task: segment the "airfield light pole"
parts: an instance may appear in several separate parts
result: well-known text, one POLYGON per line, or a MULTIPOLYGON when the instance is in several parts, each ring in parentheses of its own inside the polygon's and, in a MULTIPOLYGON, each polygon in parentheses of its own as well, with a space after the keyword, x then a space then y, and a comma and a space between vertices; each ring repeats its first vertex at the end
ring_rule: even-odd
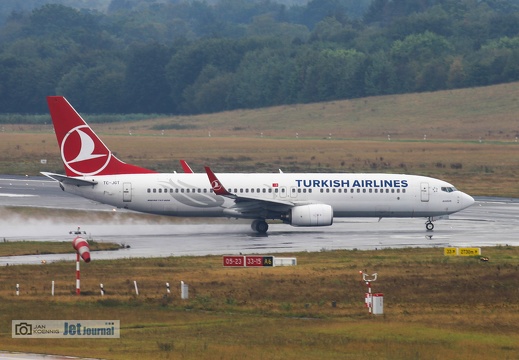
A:
POLYGON ((378 274, 376 273, 372 274, 370 278, 367 278, 370 276, 362 271, 358 271, 362 276, 363 280, 368 288, 368 292, 366 293, 365 294, 365 306, 368 307, 368 310, 370 314, 372 313, 373 303, 373 296, 371 286, 371 282, 372 282, 376 281, 378 274))

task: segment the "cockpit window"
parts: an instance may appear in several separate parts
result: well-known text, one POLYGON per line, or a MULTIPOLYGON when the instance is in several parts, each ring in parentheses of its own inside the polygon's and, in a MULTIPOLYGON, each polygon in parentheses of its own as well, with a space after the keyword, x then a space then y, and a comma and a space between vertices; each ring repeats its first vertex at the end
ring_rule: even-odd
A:
POLYGON ((453 192, 458 190, 454 187, 441 187, 441 190, 448 193, 453 192))

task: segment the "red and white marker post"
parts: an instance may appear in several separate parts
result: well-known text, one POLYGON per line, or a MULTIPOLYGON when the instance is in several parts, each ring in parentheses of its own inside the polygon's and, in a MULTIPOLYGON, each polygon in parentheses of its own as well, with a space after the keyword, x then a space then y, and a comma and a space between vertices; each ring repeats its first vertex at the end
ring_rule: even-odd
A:
POLYGON ((369 275, 364 273, 361 271, 358 272, 363 276, 363 280, 368 288, 368 292, 366 293, 365 294, 365 307, 367 307, 370 315, 371 313, 372 315, 373 305, 373 296, 371 286, 371 282, 376 281, 378 275, 379 274, 375 273, 371 275, 371 279, 367 279, 369 275))
POLYGON ((80 257, 87 263, 91 261, 90 255, 90 251, 89 246, 87 241, 79 236, 78 236, 72 241, 73 246, 76 251, 76 294, 80 296, 80 257))

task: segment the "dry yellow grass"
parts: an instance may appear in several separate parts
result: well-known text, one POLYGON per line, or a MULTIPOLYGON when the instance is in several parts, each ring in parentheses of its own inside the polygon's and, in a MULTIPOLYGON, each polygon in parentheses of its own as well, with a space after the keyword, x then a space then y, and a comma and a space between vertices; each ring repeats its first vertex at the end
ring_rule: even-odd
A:
POLYGON ((160 358, 207 359, 237 359, 245 356, 252 359, 330 359, 383 357, 387 359, 513 359, 519 351, 519 309, 517 284, 519 249, 510 247, 483 248, 483 254, 491 259, 484 263, 476 258, 443 257, 443 249, 415 249, 367 251, 345 251, 287 254, 298 258, 297 267, 249 269, 223 269, 221 257, 192 257, 114 261, 94 261, 82 266, 82 296, 74 295, 74 262, 36 266, 13 266, 0 268, 0 340, 2 349, 54 353, 117 359, 160 358), (114 319, 121 320, 121 340, 78 341, 80 340, 11 339, 10 319, 114 319), (372 291, 384 293, 384 316, 370 316, 362 304, 366 287, 361 280, 358 270, 379 274, 372 291), (180 300, 177 287, 180 279, 190 284, 190 300, 180 300), (55 297, 50 296, 50 280, 56 280, 57 292, 55 297), (172 284, 173 295, 165 298, 167 281, 172 284), (21 283, 21 296, 14 295, 14 282, 21 283), (101 281, 108 293, 102 298, 98 290, 101 281), (138 281, 140 294, 135 296, 133 280, 138 281))

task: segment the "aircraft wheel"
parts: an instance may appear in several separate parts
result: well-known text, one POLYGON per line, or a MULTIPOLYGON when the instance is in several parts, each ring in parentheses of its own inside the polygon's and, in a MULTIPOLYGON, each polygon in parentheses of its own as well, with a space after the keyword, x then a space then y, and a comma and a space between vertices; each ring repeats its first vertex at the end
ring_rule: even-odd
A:
POLYGON ((255 231, 259 233, 263 233, 263 234, 267 232, 269 227, 267 223, 263 220, 254 220, 252 224, 251 223, 251 228, 255 231))
POLYGON ((426 229, 429 230, 433 230, 434 228, 434 224, 431 222, 426 222, 426 229))

